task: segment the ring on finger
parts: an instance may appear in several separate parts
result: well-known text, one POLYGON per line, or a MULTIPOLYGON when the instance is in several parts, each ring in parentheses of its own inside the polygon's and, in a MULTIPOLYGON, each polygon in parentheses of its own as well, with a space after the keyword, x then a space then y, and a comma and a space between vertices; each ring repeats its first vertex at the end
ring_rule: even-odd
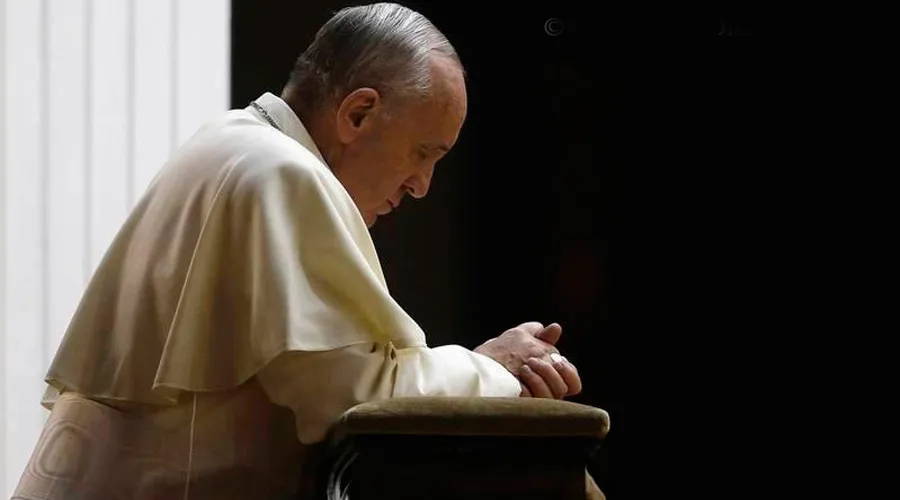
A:
POLYGON ((550 353, 549 357, 553 363, 560 363, 568 360, 563 356, 557 352, 552 352, 554 353, 550 353))

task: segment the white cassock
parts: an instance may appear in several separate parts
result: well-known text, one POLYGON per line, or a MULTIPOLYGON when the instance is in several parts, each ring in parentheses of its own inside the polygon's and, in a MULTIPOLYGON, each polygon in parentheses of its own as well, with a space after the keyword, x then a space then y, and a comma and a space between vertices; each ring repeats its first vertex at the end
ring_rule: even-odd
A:
POLYGON ((296 495, 305 457, 344 410, 362 402, 402 396, 518 396, 520 382, 497 362, 458 346, 428 347, 422 330, 389 294, 369 231, 347 192, 334 176, 299 119, 279 97, 266 93, 257 100, 275 126, 255 107, 230 111, 201 128, 164 166, 121 229, 91 281, 47 374, 48 390, 43 402, 52 412, 14 499, 287 498, 296 495))

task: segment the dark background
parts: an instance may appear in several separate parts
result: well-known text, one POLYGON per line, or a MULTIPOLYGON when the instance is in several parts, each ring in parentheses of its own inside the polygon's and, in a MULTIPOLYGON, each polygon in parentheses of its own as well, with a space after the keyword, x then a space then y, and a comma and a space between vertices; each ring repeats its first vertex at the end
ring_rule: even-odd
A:
MULTIPOLYGON (((749 13, 726 12, 690 19, 688 34, 703 42, 680 56, 684 63, 648 71, 665 46, 634 57, 644 20, 608 12, 598 15, 594 4, 555 0, 552 4, 492 3, 492 10, 468 8, 459 2, 405 2, 400 2, 427 15, 453 42, 468 72, 469 114, 456 148, 438 165, 428 198, 411 201, 373 227, 373 234, 392 293, 428 333, 431 345, 460 344, 470 348, 524 321, 559 322, 565 330, 559 348, 580 370, 585 390, 572 400, 604 408, 611 416, 611 433, 589 469, 610 500, 624 500, 626 370, 629 360, 625 341, 647 341, 655 332, 641 331, 610 314, 637 289, 654 286, 635 255, 646 249, 625 238, 620 221, 630 216, 639 194, 622 203, 625 174, 649 186, 671 177, 681 182, 704 178, 708 172, 696 165, 714 165, 722 150, 738 157, 724 125, 736 123, 723 115, 722 99, 729 99, 729 85, 749 81, 742 62, 751 50, 732 41, 759 33, 759 24, 749 13), (707 139, 699 155, 673 155, 685 133, 700 120, 707 139), (661 79, 670 82, 663 88, 652 85, 661 79), (673 103, 680 110, 667 113, 673 103)), ((351 2, 323 1, 234 0, 232 24, 232 107, 243 107, 267 90, 279 95, 293 62, 332 13, 351 2)), ((690 232, 687 216, 682 232, 663 242, 675 251, 690 232)), ((701 198, 685 194, 688 206, 701 198)), ((641 232, 641 227, 629 227, 627 233, 641 232)), ((659 377, 652 373, 638 373, 639 377, 659 377)))

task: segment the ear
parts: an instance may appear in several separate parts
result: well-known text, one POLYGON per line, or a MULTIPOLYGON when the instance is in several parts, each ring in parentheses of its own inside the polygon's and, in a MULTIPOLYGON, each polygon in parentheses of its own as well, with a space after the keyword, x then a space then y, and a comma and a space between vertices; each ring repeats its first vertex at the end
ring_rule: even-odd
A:
POLYGON ((351 142, 370 126, 374 119, 381 110, 382 102, 380 95, 374 88, 359 88, 350 93, 341 103, 336 114, 338 136, 342 144, 346 144, 351 142))

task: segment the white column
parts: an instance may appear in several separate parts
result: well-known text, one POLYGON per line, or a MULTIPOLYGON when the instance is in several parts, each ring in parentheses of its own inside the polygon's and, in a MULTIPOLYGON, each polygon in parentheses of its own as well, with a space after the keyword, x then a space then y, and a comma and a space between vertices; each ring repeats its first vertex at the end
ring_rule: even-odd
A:
POLYGON ((230 1, 223 0, 0 0, 0 494, 10 497, 47 415, 39 403, 44 387, 43 376, 87 282, 125 217, 173 148, 189 137, 200 124, 227 109, 229 103, 230 1))

